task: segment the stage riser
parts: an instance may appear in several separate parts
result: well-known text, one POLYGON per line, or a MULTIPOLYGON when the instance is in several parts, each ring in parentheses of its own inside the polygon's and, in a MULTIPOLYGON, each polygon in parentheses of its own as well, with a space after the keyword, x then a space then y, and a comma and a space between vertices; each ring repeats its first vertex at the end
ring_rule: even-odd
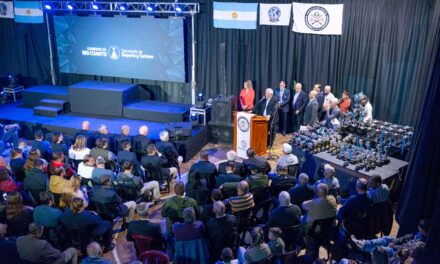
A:
POLYGON ((21 106, 29 108, 32 108, 39 105, 40 101, 44 99, 54 99, 58 100, 69 101, 68 90, 66 86, 40 85, 25 89, 22 93, 23 98, 21 106))

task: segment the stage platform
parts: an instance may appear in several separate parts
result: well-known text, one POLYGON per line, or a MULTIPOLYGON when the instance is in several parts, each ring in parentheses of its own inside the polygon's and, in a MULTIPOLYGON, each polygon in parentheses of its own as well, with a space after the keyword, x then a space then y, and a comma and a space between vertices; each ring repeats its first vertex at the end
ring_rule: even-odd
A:
MULTIPOLYGON (((113 117, 72 113, 55 117, 50 117, 34 115, 32 109, 26 108, 20 106, 21 102, 0 105, 0 122, 5 123, 19 123, 22 127, 20 137, 33 138, 33 132, 38 129, 42 129, 45 133, 59 131, 67 135, 72 136, 81 129, 81 124, 84 120, 88 120, 91 124, 91 131, 97 131, 100 124, 107 124, 110 133, 119 135, 121 126, 127 123, 131 128, 130 135, 137 135, 139 126, 146 125, 150 128, 148 137, 155 141, 159 140, 159 132, 164 130, 168 123, 162 123, 140 120, 136 120, 120 117, 113 117)), ((184 158, 184 161, 190 160, 207 142, 207 128, 203 126, 192 129, 192 138, 187 140, 174 141, 178 150, 180 155, 184 158)), ((59 93, 62 89, 59 88, 55 91, 59 93)), ((47 90, 43 93, 48 94, 47 90)))
POLYGON ((156 122, 183 122, 189 120, 189 116, 191 105, 174 103, 161 102, 157 101, 145 100, 127 104, 124 108, 123 112, 123 116, 127 118, 146 120, 156 122))
POLYGON ((40 100, 45 99, 55 99, 60 100, 69 101, 69 90, 67 86, 42 85, 32 86, 34 87, 26 88, 22 93, 22 106, 25 107, 32 108, 38 105, 40 100))

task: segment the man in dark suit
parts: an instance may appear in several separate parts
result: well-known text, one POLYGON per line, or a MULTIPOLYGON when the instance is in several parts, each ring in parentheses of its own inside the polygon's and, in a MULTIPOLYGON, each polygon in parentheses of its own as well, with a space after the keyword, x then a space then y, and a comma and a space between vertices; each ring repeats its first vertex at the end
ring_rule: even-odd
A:
MULTIPOLYGON (((189 171, 189 175, 193 175, 197 170, 206 181, 209 189, 211 190, 215 188, 217 172, 217 169, 215 165, 209 161, 209 154, 207 150, 204 150, 200 151, 200 158, 198 162, 194 163, 191 167, 189 171)), ((192 186, 194 183, 194 179, 189 178, 188 180, 188 184, 192 186)))
POLYGON ((280 204, 277 208, 273 209, 269 216, 268 226, 273 227, 278 227, 282 228, 297 225, 300 223, 301 217, 301 211, 299 207, 295 204, 291 204, 289 192, 283 191, 279 194, 278 199, 280 204))
POLYGON ((282 162, 284 163, 278 163, 277 166, 277 174, 276 176, 272 178, 272 182, 271 186, 273 187, 287 185, 294 186, 296 182, 296 178, 294 176, 290 176, 288 173, 288 169, 286 163, 282 162))
POLYGON ((121 151, 123 148, 122 143, 123 145, 123 142, 127 141, 131 143, 132 139, 129 135, 130 131, 130 127, 127 125, 123 125, 120 130, 121 130, 121 134, 115 136, 114 138, 117 152, 121 151))
POLYGON ((216 186, 217 188, 224 184, 224 183, 233 182, 240 182, 242 178, 241 177, 241 176, 234 173, 235 171, 235 165, 233 161, 230 161, 226 166, 226 173, 219 174, 216 179, 216 186))
POLYGON ((40 151, 41 157, 47 161, 50 161, 52 157, 52 153, 49 142, 44 140, 44 135, 42 131, 40 130, 38 130, 34 132, 34 140, 32 143, 32 148, 36 148, 40 151))
POLYGON ((108 143, 108 150, 114 153, 117 153, 114 139, 113 135, 109 133, 107 126, 103 124, 101 124, 98 131, 95 135, 95 141, 96 143, 96 139, 103 138, 107 139, 108 143))
POLYGON ((140 176, 142 179, 144 175, 139 163, 138 158, 137 160, 136 154, 130 151, 131 147, 130 141, 126 140, 128 141, 121 142, 122 149, 119 151, 117 155, 119 163, 121 166, 124 162, 128 162, 132 164, 133 165, 133 169, 132 173, 137 176, 140 176))
POLYGON ((316 91, 316 99, 318 103, 318 121, 321 121, 325 112, 323 108, 324 106, 325 99, 325 95, 324 91, 321 90, 321 84, 315 84, 313 90, 316 91))
POLYGON ((280 107, 279 113, 280 115, 279 125, 282 133, 284 137, 286 134, 287 122, 287 118, 289 111, 289 104, 291 97, 291 91, 288 89, 286 89, 286 85, 285 81, 281 81, 279 85, 279 89, 276 90, 276 95, 279 101, 280 107))
POLYGON ((253 148, 249 148, 246 152, 248 159, 243 160, 243 164, 245 172, 245 176, 248 176, 250 173, 250 168, 255 166, 256 167, 261 171, 266 174, 267 174, 271 171, 271 167, 269 163, 264 157, 258 156, 256 155, 254 150, 253 148))
POLYGON ((147 148, 151 143, 151 141, 147 138, 148 132, 149 130, 147 126, 144 125, 139 128, 139 134, 133 137, 133 142, 132 147, 134 152, 140 161, 142 156, 147 154, 147 148))
POLYGON ((40 193, 47 190, 47 188, 48 176, 44 173, 43 169, 44 165, 44 161, 40 159, 38 159, 33 162, 34 166, 26 175, 24 179, 23 184, 24 189, 29 191, 29 192, 36 201, 38 201, 40 193))
POLYGON ((176 148, 172 142, 169 142, 169 132, 167 131, 161 131, 159 134, 160 137, 160 141, 155 143, 155 144, 157 151, 166 157, 168 161, 167 167, 178 167, 183 160, 181 156, 180 157, 176 148))
MULTIPOLYGON (((157 174, 158 178, 151 178, 157 181, 163 185, 164 183, 164 177, 169 180, 173 179, 177 173, 177 169, 173 167, 167 168, 168 160, 164 155, 159 156, 157 152, 156 147, 151 143, 147 148, 147 154, 142 157, 141 163, 143 167, 147 171, 152 174, 154 174, 150 171, 156 169, 161 171, 157 174)), ((153 175, 149 175, 149 177, 153 177, 153 175)))
POLYGON ((330 105, 328 109, 326 110, 325 121, 325 126, 328 128, 332 129, 336 129, 340 126, 340 122, 339 119, 341 114, 340 110, 338 106, 338 99, 336 98, 332 98, 330 101, 330 105))
POLYGON ((151 249, 156 250, 164 250, 163 243, 164 241, 160 224, 150 222, 148 219, 148 214, 149 204, 142 202, 137 206, 136 210, 139 216, 139 220, 131 221, 128 226, 126 237, 127 241, 134 241, 132 235, 136 234, 137 235, 141 235, 150 237, 154 239, 150 245, 151 249))
POLYGON ((77 253, 76 249, 71 247, 66 250, 62 252, 54 248, 50 245, 48 241, 41 239, 43 232, 44 227, 40 224, 36 223, 30 223, 28 230, 28 235, 24 236, 18 237, 16 242, 17 246, 17 250, 20 257, 23 260, 34 263, 48 263, 59 264, 68 263, 77 264, 77 253))
POLYGON ((243 163, 236 161, 236 157, 237 155, 235 151, 233 150, 231 150, 226 153, 227 159, 227 161, 223 162, 218 165, 218 173, 221 174, 225 174, 226 172, 226 166, 231 162, 235 163, 234 164, 235 169, 234 173, 242 177, 245 177, 243 163))
POLYGON ((313 127, 318 121, 318 111, 319 105, 318 107, 318 102, 316 99, 316 91, 312 90, 309 94, 309 101, 306 107, 305 108, 303 125, 308 126, 313 127))
POLYGON ((259 115, 266 117, 269 122, 269 127, 270 127, 268 135, 268 148, 271 148, 274 140, 275 136, 276 127, 278 123, 278 115, 277 110, 279 105, 278 100, 273 94, 273 90, 271 88, 267 88, 265 92, 265 97, 254 107, 252 112, 259 115))
POLYGON ((81 135, 85 137, 86 137, 87 146, 90 150, 91 149, 94 147, 95 147, 95 139, 94 135, 90 130, 90 122, 88 121, 83 121, 82 123, 82 127, 81 131, 77 132, 74 137, 76 139, 77 136, 81 135))
MULTIPOLYGON (((291 198, 292 203, 295 204, 301 208, 302 203, 305 201, 312 200, 315 195, 315 193, 312 186, 309 185, 309 178, 307 174, 303 173, 301 173, 298 177, 298 182, 296 186, 292 188, 288 191, 291 198)), ((302 209, 301 210, 303 214, 307 211, 302 209)))
POLYGON ((298 82, 295 86, 295 93, 292 100, 293 118, 293 132, 294 132, 298 131, 300 127, 303 122, 304 112, 304 110, 308 102, 308 98, 306 93, 302 90, 302 84, 298 82))

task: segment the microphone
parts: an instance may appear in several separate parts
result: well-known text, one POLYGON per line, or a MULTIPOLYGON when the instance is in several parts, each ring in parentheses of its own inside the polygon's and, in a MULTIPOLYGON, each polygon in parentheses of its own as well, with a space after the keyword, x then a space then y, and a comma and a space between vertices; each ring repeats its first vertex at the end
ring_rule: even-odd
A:
POLYGON ((265 99, 266 99, 265 95, 264 98, 263 96, 257 104, 259 104, 265 99))

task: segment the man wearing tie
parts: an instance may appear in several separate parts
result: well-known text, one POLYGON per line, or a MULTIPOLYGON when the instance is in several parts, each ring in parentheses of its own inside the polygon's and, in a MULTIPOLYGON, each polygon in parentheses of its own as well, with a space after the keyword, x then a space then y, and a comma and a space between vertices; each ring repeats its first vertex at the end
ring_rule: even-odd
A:
POLYGON ((279 109, 280 117, 279 124, 281 131, 284 137, 286 135, 287 119, 288 114, 289 110, 289 103, 291 94, 289 89, 286 89, 286 85, 285 81, 281 81, 279 85, 279 89, 277 89, 276 94, 278 98, 280 106, 280 111, 279 109))
POLYGON ((302 90, 302 84, 298 82, 295 86, 295 94, 292 101, 293 117, 293 132, 295 132, 299 130, 300 126, 303 122, 304 110, 308 102, 307 94, 302 90))
POLYGON ((267 88, 265 92, 265 96, 253 109, 253 113, 263 116, 265 116, 269 122, 269 127, 270 127, 269 131, 268 140, 268 148, 271 148, 275 137, 276 126, 278 122, 278 117, 277 113, 278 105, 279 102, 275 96, 273 96, 273 91, 271 88, 267 88))
POLYGON ((318 102, 316 98, 317 94, 316 90, 311 90, 309 94, 309 101, 306 107, 305 106, 304 121, 304 125, 307 126, 313 127, 318 121, 318 102))

